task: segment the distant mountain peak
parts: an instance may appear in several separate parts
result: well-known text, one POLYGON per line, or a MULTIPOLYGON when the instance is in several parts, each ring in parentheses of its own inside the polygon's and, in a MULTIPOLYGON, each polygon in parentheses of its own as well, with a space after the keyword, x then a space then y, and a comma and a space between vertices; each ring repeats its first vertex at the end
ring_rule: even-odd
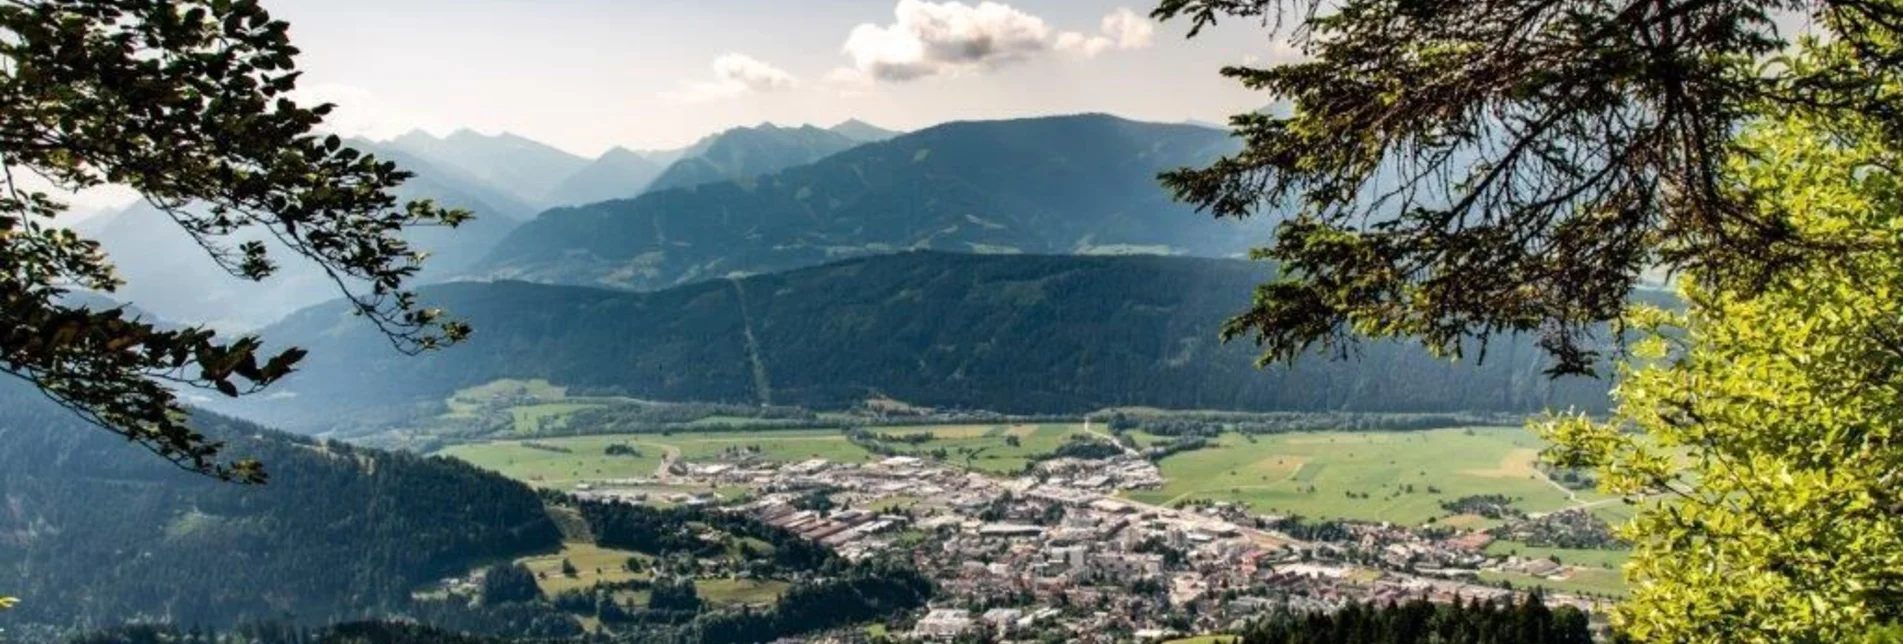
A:
POLYGON ((856 118, 852 118, 826 129, 833 132, 860 142, 873 142, 886 140, 898 136, 900 132, 879 127, 856 118))

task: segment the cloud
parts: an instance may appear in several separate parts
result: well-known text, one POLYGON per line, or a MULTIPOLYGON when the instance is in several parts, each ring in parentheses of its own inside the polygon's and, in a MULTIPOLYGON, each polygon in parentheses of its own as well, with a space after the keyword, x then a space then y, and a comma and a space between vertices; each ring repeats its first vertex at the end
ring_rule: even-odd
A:
POLYGON ((956 1, 899 0, 894 10, 895 21, 891 25, 861 24, 851 31, 841 51, 851 59, 851 65, 829 74, 829 81, 838 84, 865 84, 878 81, 903 82, 936 75, 986 71, 1056 52, 1088 58, 1113 49, 1134 49, 1148 46, 1154 38, 1154 24, 1129 9, 1121 9, 1102 19, 1101 35, 1089 36, 1075 32, 1056 33, 1042 18, 1001 3, 987 1, 972 5, 956 1))
POLYGON ((744 54, 729 53, 716 58, 712 65, 714 80, 686 82, 676 89, 662 94, 664 98, 689 103, 697 103, 728 99, 751 93, 766 93, 790 90, 800 85, 798 79, 784 70, 744 54))
POLYGON ((1101 32, 1114 40, 1117 48, 1126 50, 1146 48, 1153 45, 1156 25, 1150 20, 1127 8, 1121 8, 1101 19, 1101 32))
POLYGON ((1147 48, 1154 43, 1155 23, 1127 8, 1120 8, 1101 19, 1099 35, 1089 36, 1076 32, 1066 32, 1059 35, 1052 45, 1057 51, 1083 58, 1092 58, 1111 50, 1129 50, 1147 48))

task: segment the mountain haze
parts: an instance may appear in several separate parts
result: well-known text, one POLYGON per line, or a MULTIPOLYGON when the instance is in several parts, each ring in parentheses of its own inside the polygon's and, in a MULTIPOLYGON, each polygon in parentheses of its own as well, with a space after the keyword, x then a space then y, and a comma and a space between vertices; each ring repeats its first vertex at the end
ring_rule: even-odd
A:
POLYGON ((550 205, 551 193, 566 180, 590 164, 589 160, 536 141, 505 132, 491 136, 464 129, 441 138, 420 130, 410 132, 385 143, 389 147, 393 147, 427 159, 436 164, 456 168, 491 184, 507 190, 518 199, 537 207, 550 205))
POLYGON ((476 273, 489 277, 553 283, 657 289, 707 278, 810 266, 841 258, 914 249, 994 253, 1166 253, 1211 256, 1233 256, 1268 238, 1268 218, 1243 223, 1212 220, 1177 202, 1156 183, 1159 171, 1205 162, 1235 147, 1227 132, 1191 126, 1134 122, 1102 114, 1001 121, 953 123, 854 148, 818 161, 748 181, 705 184, 689 189, 652 191, 637 198, 545 212, 501 243, 476 273))
POLYGON ((827 129, 831 131, 862 143, 882 141, 901 135, 900 132, 879 127, 858 119, 850 119, 827 129))
POLYGON ((550 193, 547 200, 554 205, 579 205, 632 197, 645 191, 666 168, 637 152, 617 146, 567 178, 550 193))
MULTIPOLYGON (((81 232, 99 241, 127 282, 111 297, 132 302, 169 320, 249 329, 277 320, 289 312, 338 297, 337 285, 326 275, 262 231, 242 231, 237 239, 265 241, 280 269, 263 282, 249 282, 229 275, 169 216, 146 202, 139 202, 123 210, 96 217, 81 224, 81 232)), ((525 219, 533 215, 533 209, 512 196, 458 170, 443 167, 402 150, 355 139, 349 145, 392 162, 416 175, 393 192, 400 201, 431 199, 443 205, 471 210, 476 217, 456 228, 428 227, 409 229, 404 236, 418 248, 432 254, 416 278, 424 283, 468 270, 525 219)))
POLYGON ((767 123, 753 128, 735 128, 706 138, 683 151, 682 158, 671 165, 647 187, 650 191, 697 186, 708 183, 745 180, 791 167, 810 163, 858 145, 862 141, 842 134, 808 125, 788 128, 767 123))
POLYGON ((1262 265, 1241 261, 1144 256, 1108 257, 904 253, 858 259, 784 273, 710 281, 648 294, 517 282, 451 284, 426 289, 425 297, 472 323, 477 333, 462 346, 410 359, 396 354, 370 329, 333 304, 304 311, 267 330, 266 337, 312 350, 303 370, 279 386, 292 397, 243 410, 311 430, 336 421, 338 408, 429 410, 455 390, 504 378, 540 378, 584 392, 642 398, 844 408, 878 395, 922 405, 1025 413, 1073 413, 1114 406, 1291 411, 1529 411, 1568 405, 1603 408, 1604 384, 1586 380, 1550 381, 1540 373, 1546 360, 1528 341, 1499 341, 1481 366, 1451 364, 1408 344, 1371 343, 1353 360, 1306 359, 1289 368, 1257 370, 1249 343, 1220 344, 1215 335, 1222 320, 1245 307, 1253 286, 1269 276, 1262 265))

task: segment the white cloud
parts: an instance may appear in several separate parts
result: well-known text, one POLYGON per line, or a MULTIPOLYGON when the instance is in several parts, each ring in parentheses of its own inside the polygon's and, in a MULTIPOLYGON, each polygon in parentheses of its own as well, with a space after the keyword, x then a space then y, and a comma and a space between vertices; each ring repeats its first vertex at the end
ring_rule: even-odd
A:
POLYGON ((1129 50, 1147 48, 1154 43, 1155 23, 1127 8, 1120 8, 1101 19, 1099 35, 1089 36, 1076 32, 1066 32, 1059 35, 1052 46, 1058 51, 1082 58, 1092 58, 1111 50, 1129 50))
POLYGON ((789 72, 741 53, 728 53, 717 58, 712 65, 714 80, 686 82, 676 89, 662 94, 664 98, 687 103, 697 103, 728 99, 751 93, 765 93, 789 90, 798 86, 799 80, 789 72))
POLYGON ((1124 50, 1147 48, 1154 43, 1155 24, 1146 17, 1142 16, 1127 8, 1120 8, 1102 19, 1101 30, 1103 34, 1115 41, 1116 47, 1124 50))
POLYGON ((1154 24, 1129 9, 1120 9, 1101 20, 1101 35, 1088 36, 1077 32, 1055 32, 1042 18, 1001 3, 988 1, 972 5, 956 1, 899 0, 894 10, 895 22, 889 25, 862 24, 851 31, 841 51, 852 59, 851 65, 828 75, 831 82, 903 82, 935 75, 983 71, 1057 52, 1089 59, 1112 49, 1146 48, 1154 38, 1154 24))

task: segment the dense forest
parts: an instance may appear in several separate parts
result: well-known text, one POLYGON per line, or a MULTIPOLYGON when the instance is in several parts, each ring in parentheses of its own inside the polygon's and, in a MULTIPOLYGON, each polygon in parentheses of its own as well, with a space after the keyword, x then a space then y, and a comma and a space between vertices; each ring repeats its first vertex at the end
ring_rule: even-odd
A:
POLYGON ((1426 644, 1443 642, 1469 644, 1589 644, 1594 641, 1587 616, 1571 606, 1550 610, 1536 593, 1519 603, 1495 603, 1489 602, 1438 604, 1420 600, 1384 606, 1352 605, 1333 613, 1280 613, 1264 618, 1239 637, 1216 641, 1232 644, 1426 644))
POLYGON ((158 459, 138 457, 126 441, 87 425, 23 387, 10 384, 0 389, 0 515, 0 579, 22 602, 12 611, 0 612, 0 629, 39 623, 71 628, 112 625, 138 618, 212 627, 262 620, 317 624, 404 611, 416 587, 493 560, 556 548, 561 537, 536 494, 524 486, 455 461, 376 451, 298 437, 207 414, 196 415, 196 425, 210 437, 226 442, 228 456, 261 459, 271 476, 267 486, 237 486, 181 471, 158 459))
POLYGON ((1159 171, 1204 162, 1235 146, 1224 130, 1193 126, 1134 122, 1102 114, 995 121, 951 123, 854 148, 812 163, 744 181, 649 192, 636 198, 547 211, 500 243, 478 271, 482 276, 567 284, 656 289, 743 272, 753 273, 809 266, 840 258, 912 249, 1029 253, 1170 252, 1209 256, 1235 256, 1268 235, 1264 224, 1241 225, 1202 218, 1155 186, 1159 171))
POLYGON ((850 260, 810 269, 691 285, 651 294, 509 282, 426 288, 423 298, 469 321, 478 331, 464 346, 414 359, 398 354, 377 334, 334 305, 305 310, 265 332, 267 338, 312 349, 303 370, 279 386, 290 395, 235 410, 283 426, 314 430, 336 422, 343 402, 353 410, 434 408, 456 390, 504 378, 541 378, 570 387, 570 395, 611 394, 650 399, 841 408, 881 395, 926 406, 1022 413, 1073 413, 1117 406, 1295 411, 1451 412, 1470 411, 1527 412, 1553 407, 1604 408, 1605 383, 1583 378, 1553 381, 1541 373, 1547 362, 1529 339, 1498 340, 1479 367, 1449 363, 1404 343, 1370 343, 1343 361, 1318 354, 1291 367, 1258 370, 1250 343, 1221 344, 1215 333, 1221 321, 1242 308, 1265 267, 1241 261, 1152 257, 1002 256, 919 252, 850 260))

